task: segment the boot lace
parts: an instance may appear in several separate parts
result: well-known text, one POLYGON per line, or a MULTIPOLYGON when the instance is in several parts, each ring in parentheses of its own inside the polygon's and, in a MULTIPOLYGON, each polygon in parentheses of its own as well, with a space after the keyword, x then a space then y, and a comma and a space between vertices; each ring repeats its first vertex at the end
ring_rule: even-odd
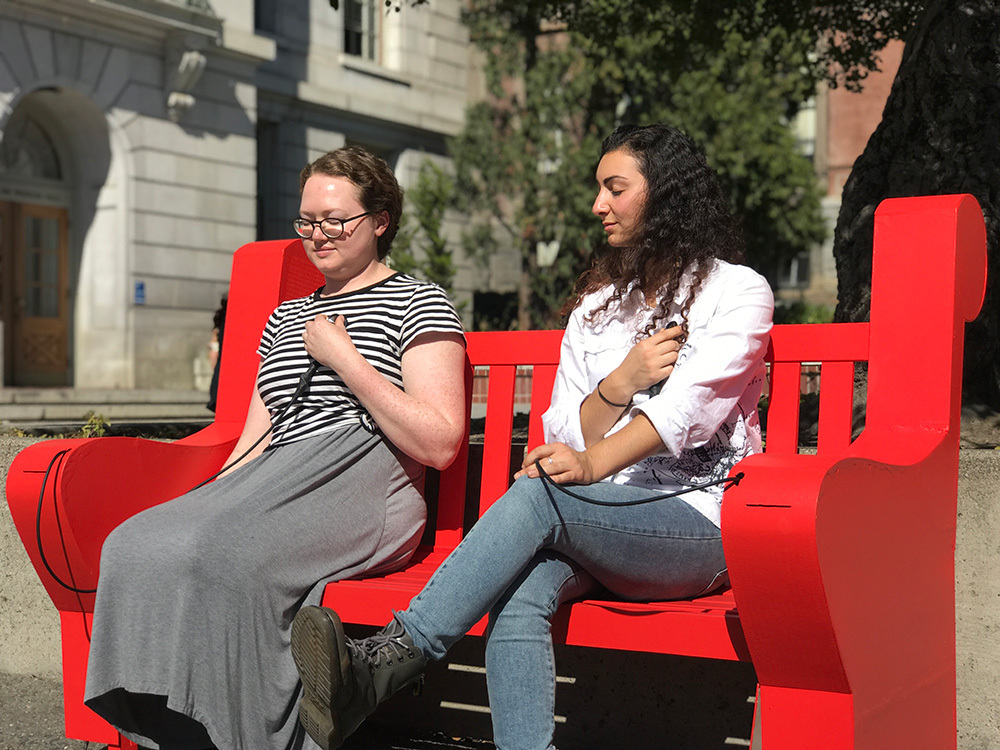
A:
POLYGON ((384 657, 387 666, 392 666, 394 657, 400 663, 407 658, 415 658, 414 650, 401 641, 403 636, 398 633, 391 633, 380 631, 371 636, 360 641, 349 641, 348 646, 353 652, 353 657, 359 657, 375 668, 381 666, 384 657))

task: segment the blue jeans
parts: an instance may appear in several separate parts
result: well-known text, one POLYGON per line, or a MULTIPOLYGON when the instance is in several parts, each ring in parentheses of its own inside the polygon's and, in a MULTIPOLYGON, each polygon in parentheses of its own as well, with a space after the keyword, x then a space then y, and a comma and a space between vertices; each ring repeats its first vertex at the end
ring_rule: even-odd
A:
MULTIPOLYGON (((424 588, 397 617, 418 646, 429 658, 440 659, 487 611, 491 617, 487 635, 486 667, 495 743, 502 750, 543 750, 553 747, 555 672, 550 626, 551 617, 561 603, 603 588, 629 601, 688 598, 712 590, 727 580, 720 529, 677 497, 641 505, 609 507, 591 505, 549 487, 540 480, 522 477, 482 516, 462 542, 441 565, 424 588)), ((607 502, 622 502, 651 496, 651 490, 602 482, 571 489, 578 494, 607 502)))

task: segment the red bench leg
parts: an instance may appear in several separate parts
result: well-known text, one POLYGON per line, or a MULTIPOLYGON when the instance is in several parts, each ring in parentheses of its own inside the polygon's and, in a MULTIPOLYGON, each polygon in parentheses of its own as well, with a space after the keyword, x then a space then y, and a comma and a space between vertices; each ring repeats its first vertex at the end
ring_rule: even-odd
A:
POLYGON ((762 750, 760 715, 760 685, 758 684, 756 690, 752 725, 750 750, 762 750))
POLYGON ((754 719, 754 737, 760 739, 751 747, 769 750, 852 750, 855 746, 853 696, 849 694, 803 689, 759 686, 754 719))

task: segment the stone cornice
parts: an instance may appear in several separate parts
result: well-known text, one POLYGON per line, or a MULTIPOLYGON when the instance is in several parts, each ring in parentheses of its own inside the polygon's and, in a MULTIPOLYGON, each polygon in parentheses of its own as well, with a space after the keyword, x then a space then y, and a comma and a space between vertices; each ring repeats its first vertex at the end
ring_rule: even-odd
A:
POLYGON ((222 40, 223 20, 211 13, 209 5, 203 0, 196 0, 198 7, 188 4, 187 0, 3 0, 0 10, 0 15, 12 15, 28 21, 33 17, 61 25, 77 22, 85 26, 94 26, 149 40, 163 40, 172 34, 181 33, 202 38, 211 45, 218 45, 222 40))

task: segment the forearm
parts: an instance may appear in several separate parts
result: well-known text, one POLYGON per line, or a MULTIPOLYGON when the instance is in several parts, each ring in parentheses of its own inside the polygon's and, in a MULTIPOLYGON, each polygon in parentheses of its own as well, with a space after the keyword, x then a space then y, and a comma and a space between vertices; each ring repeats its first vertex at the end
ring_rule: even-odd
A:
POLYGON ((665 447, 653 424, 641 413, 620 430, 593 444, 588 446, 584 454, 591 469, 591 481, 599 481, 641 461, 649 456, 663 451, 665 447))
POLYGON ((537 478, 539 474, 535 461, 542 465, 551 480, 560 484, 589 484, 601 480, 637 463, 646 457, 664 451, 664 446, 652 423, 643 415, 639 415, 620 430, 588 447, 582 453, 560 442, 549 443, 538 447, 529 452, 515 478, 522 476, 537 478))
POLYGON ((613 372, 587 396, 580 407, 580 422, 586 448, 598 443, 617 422, 630 404, 633 394, 617 385, 613 372))
POLYGON ((679 339, 682 329, 676 325, 666 329, 660 329, 632 346, 621 363, 603 379, 581 405, 580 416, 585 445, 589 447, 601 440, 629 407, 635 394, 669 378, 673 371, 681 344, 679 339))
POLYGON ((219 476, 224 476, 243 466, 261 454, 268 446, 270 442, 270 436, 269 431, 271 426, 270 415, 255 387, 243 430, 234 449, 224 464, 229 469, 219 476))

